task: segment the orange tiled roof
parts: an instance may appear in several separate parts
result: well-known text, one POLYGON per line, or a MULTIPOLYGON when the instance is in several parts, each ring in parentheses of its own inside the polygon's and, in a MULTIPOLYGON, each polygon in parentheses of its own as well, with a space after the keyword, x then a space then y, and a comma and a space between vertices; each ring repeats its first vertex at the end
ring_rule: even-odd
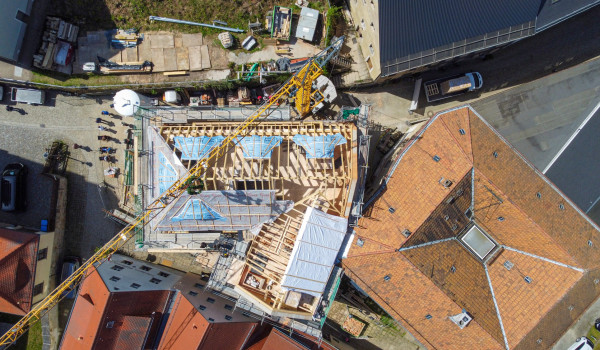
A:
POLYGON ((547 347, 555 341, 577 317, 600 293, 600 286, 590 287, 590 280, 600 281, 600 252, 593 247, 600 242, 600 232, 589 219, 470 108, 465 107, 436 115, 401 154, 388 176, 387 185, 371 205, 370 216, 360 220, 349 255, 343 262, 348 274, 377 302, 428 347, 450 349, 479 348, 486 349, 547 347), (448 317, 459 314, 464 310, 474 318, 463 330, 448 317))
POLYGON ((144 344, 153 344, 159 331, 160 321, 171 292, 167 290, 158 290, 110 293, 97 270, 93 270, 88 275, 81 286, 61 343, 61 349, 87 349, 96 348, 109 350, 114 349, 132 349, 139 348, 144 344))
POLYGON ((39 238, 36 234, 33 234, 0 228, 0 312, 20 315, 24 315, 31 310, 35 275, 35 269, 37 261, 37 253, 39 238))

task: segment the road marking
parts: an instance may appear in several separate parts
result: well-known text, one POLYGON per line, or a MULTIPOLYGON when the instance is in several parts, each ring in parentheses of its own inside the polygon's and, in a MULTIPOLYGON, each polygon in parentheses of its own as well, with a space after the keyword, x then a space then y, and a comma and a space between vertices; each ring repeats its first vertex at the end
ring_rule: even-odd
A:
POLYGON ((595 107, 580 125, 566 142, 559 151, 545 168, 542 172, 543 174, 547 174, 546 173, 554 163, 574 139, 587 123, 594 115, 600 108, 600 102, 598 102, 598 103, 595 107))

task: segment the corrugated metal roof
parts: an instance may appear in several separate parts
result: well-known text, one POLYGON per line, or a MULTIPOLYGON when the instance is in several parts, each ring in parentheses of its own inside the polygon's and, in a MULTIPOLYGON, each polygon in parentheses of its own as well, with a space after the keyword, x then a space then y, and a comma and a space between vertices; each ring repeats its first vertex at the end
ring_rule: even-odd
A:
POLYGON ((545 0, 545 1, 538 15, 536 25, 536 32, 549 28, 551 26, 556 24, 577 14, 585 11, 596 5, 600 4, 600 0, 559 0, 561 1, 553 0, 545 0))
POLYGON ((316 29, 319 16, 319 11, 305 7, 302 7, 296 33, 296 37, 309 41, 311 41, 314 39, 315 29, 316 29))
POLYGON ((387 75, 461 54, 533 34, 529 27, 533 25, 540 6, 540 0, 514 0, 496 1, 484 0, 480 1, 458 0, 451 1, 429 0, 416 1, 406 0, 379 0, 380 55, 382 64, 382 75, 387 75), (437 50, 450 49, 454 46, 463 46, 462 52, 453 52, 445 57, 436 57, 411 63, 408 67, 396 66, 398 60, 407 59, 411 56, 430 55, 437 50), (500 41, 488 42, 487 37, 493 38, 511 33, 508 37, 500 41), (527 29, 523 34, 519 29, 527 29), (476 43, 483 40, 480 45, 476 43))

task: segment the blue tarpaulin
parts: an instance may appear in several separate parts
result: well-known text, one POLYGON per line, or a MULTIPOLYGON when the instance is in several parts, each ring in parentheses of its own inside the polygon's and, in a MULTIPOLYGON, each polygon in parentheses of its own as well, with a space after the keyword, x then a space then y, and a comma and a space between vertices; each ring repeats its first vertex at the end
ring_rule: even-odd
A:
POLYGON ((340 134, 320 136, 312 136, 296 134, 293 138, 293 142, 305 149, 307 158, 333 158, 334 154, 334 149, 337 145, 344 144, 348 141, 340 134))
POLYGON ((158 157, 159 162, 158 175, 158 185, 160 194, 164 193, 170 186, 178 180, 177 173, 174 168, 170 163, 162 152, 159 152, 158 157))
POLYGON ((224 217, 217 212, 201 200, 197 199, 190 199, 185 205, 181 211, 176 215, 171 218, 171 221, 196 220, 224 220, 224 217))
POLYGON ((244 158, 260 158, 267 159, 271 157, 273 148, 274 148, 280 145, 282 141, 282 137, 278 136, 262 136, 254 135, 252 136, 238 137, 239 144, 242 148, 244 158))
POLYGON ((182 152, 181 160, 197 160, 205 158, 210 152, 214 148, 220 145, 224 138, 223 136, 217 136, 211 137, 207 136, 195 137, 186 137, 178 136, 174 138, 174 146, 182 152))

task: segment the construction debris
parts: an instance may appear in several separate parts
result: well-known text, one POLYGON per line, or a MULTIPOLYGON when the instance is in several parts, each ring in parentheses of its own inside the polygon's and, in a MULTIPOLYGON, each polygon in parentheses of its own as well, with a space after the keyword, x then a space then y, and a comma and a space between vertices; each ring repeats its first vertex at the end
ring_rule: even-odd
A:
POLYGON ((220 40, 223 47, 227 49, 232 47, 234 42, 234 39, 231 33, 229 32, 223 32, 218 35, 219 40, 220 40))
POLYGON ((273 13, 272 20, 271 37, 280 40, 289 41, 291 36, 292 13, 292 9, 285 7, 275 6, 273 13))
POLYGON ((37 53, 33 57, 33 66, 39 68, 49 70, 56 70, 67 74, 71 74, 71 70, 70 64, 73 58, 74 49, 72 43, 76 42, 79 31, 79 27, 75 25, 68 23, 58 17, 46 16, 46 26, 42 38, 42 43, 37 53))

